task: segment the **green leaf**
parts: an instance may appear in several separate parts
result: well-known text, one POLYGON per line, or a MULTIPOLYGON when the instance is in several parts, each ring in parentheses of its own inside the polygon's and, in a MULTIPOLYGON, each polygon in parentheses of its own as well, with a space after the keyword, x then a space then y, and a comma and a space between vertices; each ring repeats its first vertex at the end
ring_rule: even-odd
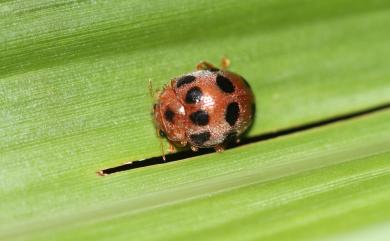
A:
POLYGON ((390 103, 389 33, 390 15, 390 2, 383 0, 366 1, 334 0, 313 2, 308 0, 230 1, 140 1, 11 1, 0 2, 0 164, 0 240, 60 240, 89 239, 98 240, 205 239, 216 240, 237 239, 292 240, 338 238, 367 240, 367 236, 387 237, 389 218, 389 161, 390 140, 388 111, 305 132, 234 148, 221 154, 215 153, 176 162, 100 177, 95 174, 97 170, 130 161, 161 155, 150 114, 153 101, 148 92, 148 79, 152 80, 155 88, 160 88, 172 78, 191 71, 199 61, 204 60, 217 64, 222 56, 227 55, 232 61, 231 70, 244 76, 250 83, 256 96, 257 115, 248 137, 303 125, 390 103))
MULTIPOLYGON (((267 240, 300 240, 308 237, 312 239, 357 229, 362 226, 369 230, 372 225, 389 220, 390 182, 390 135, 382 130, 390 129, 390 110, 382 113, 265 142, 256 143, 229 150, 221 154, 210 154, 175 163, 169 163, 102 178, 90 175, 73 174, 78 178, 59 178, 58 184, 52 177, 43 185, 47 190, 40 190, 38 203, 31 205, 39 211, 33 220, 8 226, 3 239, 26 238, 33 240, 49 240, 53 239, 72 240, 79 238, 86 240, 127 240, 131 236, 138 240, 185 239, 229 240, 263 238, 267 240)), ((7 196, 5 203, 10 205, 3 213, 15 205, 13 196, 7 196)), ((10 212, 14 215, 24 211, 22 206, 10 212)), ((32 196, 25 196, 24 203, 33 200, 32 196)))

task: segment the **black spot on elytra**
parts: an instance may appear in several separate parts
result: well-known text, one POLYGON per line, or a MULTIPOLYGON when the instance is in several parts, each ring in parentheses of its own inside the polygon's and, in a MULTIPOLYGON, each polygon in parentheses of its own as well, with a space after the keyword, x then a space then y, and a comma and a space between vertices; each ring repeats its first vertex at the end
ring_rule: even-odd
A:
POLYGON ((225 137, 223 143, 228 146, 236 143, 237 137, 237 133, 236 131, 232 131, 227 133, 226 132, 225 137))
POLYGON ((225 113, 225 119, 229 124, 230 126, 234 126, 236 122, 238 119, 240 112, 239 106, 237 102, 233 102, 228 105, 228 106, 225 113))
POLYGON ((202 126, 207 125, 209 122, 209 116, 207 112, 202 110, 201 110, 191 113, 190 118, 193 123, 197 125, 202 126))
POLYGON ((194 134, 190 135, 190 138, 192 142, 196 145, 200 146, 204 144, 204 143, 210 139, 211 135, 209 131, 204 131, 206 132, 197 133, 199 134, 194 134))
POLYGON ((227 93, 233 93, 235 89, 231 81, 227 78, 219 74, 218 73, 216 80, 216 82, 219 88, 223 91, 227 93))
POLYGON ((168 121, 172 123, 173 123, 173 119, 175 115, 175 114, 171 109, 167 108, 164 113, 164 118, 168 121))
POLYGON ((177 80, 176 85, 177 89, 178 88, 186 84, 188 84, 194 81, 195 81, 196 77, 191 75, 188 75, 181 77, 177 80))
POLYGON ((198 87, 191 87, 193 88, 189 89, 187 93, 185 98, 185 102, 189 104, 193 104, 199 101, 200 101, 201 98, 203 94, 200 88, 198 87))

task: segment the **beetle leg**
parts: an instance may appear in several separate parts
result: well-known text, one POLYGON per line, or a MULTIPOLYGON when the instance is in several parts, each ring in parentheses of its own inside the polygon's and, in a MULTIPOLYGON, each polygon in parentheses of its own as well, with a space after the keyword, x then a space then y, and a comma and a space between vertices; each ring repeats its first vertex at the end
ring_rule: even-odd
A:
POLYGON ((216 71, 220 70, 213 65, 208 62, 204 61, 203 61, 201 62, 200 63, 196 65, 196 69, 199 70, 204 70, 216 71))
POLYGON ((191 145, 191 150, 195 152, 199 151, 198 150, 198 147, 192 146, 191 145))
POLYGON ((226 70, 228 67, 229 69, 229 67, 231 63, 230 59, 228 59, 228 58, 224 56, 223 58, 222 56, 221 63, 221 68, 222 70, 226 70))
POLYGON ((169 152, 172 153, 176 150, 175 146, 170 142, 169 143, 169 152))
POLYGON ((215 151, 219 153, 224 151, 224 146, 222 145, 218 145, 214 147, 215 151))

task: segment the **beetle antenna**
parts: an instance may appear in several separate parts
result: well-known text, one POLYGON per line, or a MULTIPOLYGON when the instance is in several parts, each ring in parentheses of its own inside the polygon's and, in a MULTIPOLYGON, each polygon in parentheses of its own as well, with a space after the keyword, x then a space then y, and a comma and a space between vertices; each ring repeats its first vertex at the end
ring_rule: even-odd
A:
POLYGON ((148 86, 150 97, 151 97, 153 102, 154 102, 154 93, 155 95, 152 84, 152 80, 150 78, 148 82, 148 86))
POLYGON ((164 146, 162 138, 160 134, 160 131, 157 127, 156 130, 157 134, 160 144, 161 151, 162 153, 162 157, 165 162, 166 160, 164 149, 164 146))

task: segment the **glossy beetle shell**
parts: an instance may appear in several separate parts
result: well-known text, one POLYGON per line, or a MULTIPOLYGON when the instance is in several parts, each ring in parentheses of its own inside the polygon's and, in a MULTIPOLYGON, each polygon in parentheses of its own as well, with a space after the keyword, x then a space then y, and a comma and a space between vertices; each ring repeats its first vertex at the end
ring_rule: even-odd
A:
POLYGON ((226 70, 212 69, 206 69, 193 72, 174 79, 163 90, 159 95, 157 102, 154 106, 154 118, 157 128, 175 145, 184 146, 188 144, 195 150, 198 148, 208 148, 212 147, 222 151, 225 145, 235 140, 251 125, 255 113, 254 95, 247 81, 241 76, 226 70))

